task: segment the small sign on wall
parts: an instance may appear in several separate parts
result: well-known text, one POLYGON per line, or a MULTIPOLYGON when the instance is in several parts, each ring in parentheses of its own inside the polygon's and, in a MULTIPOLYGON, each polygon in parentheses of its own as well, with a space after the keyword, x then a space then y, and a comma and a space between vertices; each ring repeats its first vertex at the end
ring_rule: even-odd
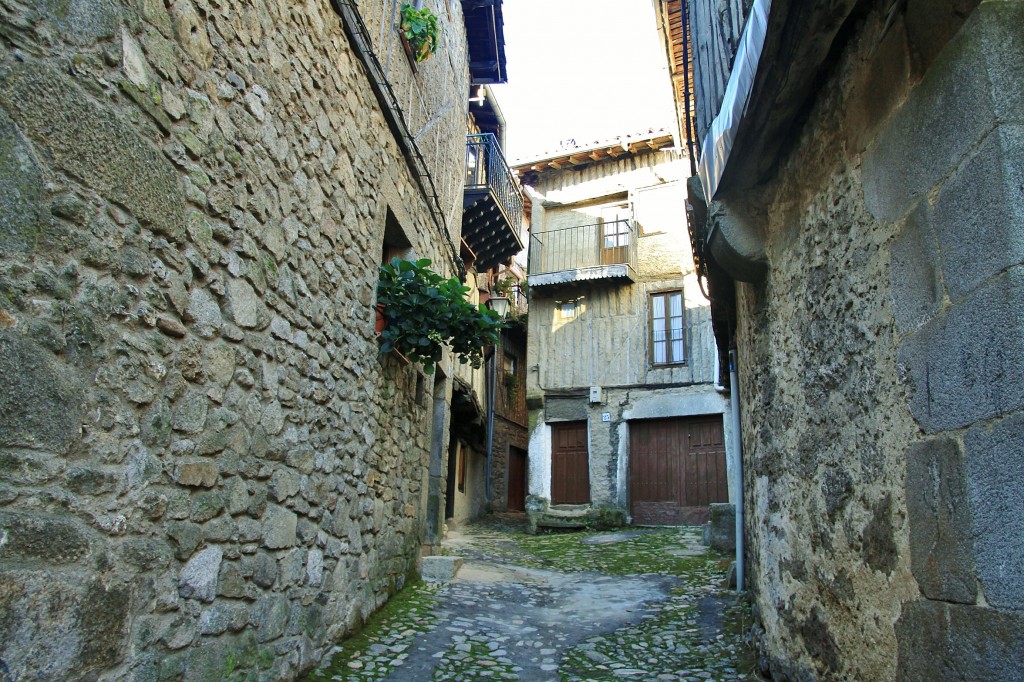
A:
POLYGON ((602 422, 609 422, 611 421, 611 417, 610 413, 606 412, 601 413, 601 418, 602 422))

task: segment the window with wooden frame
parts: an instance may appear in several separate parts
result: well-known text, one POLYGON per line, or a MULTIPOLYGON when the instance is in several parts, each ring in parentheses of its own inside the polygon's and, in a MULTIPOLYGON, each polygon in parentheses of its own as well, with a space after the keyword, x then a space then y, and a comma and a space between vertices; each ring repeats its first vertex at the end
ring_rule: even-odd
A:
POLYGON ((456 481, 459 492, 465 492, 466 468, 466 447, 460 440, 457 444, 457 453, 456 460, 457 464, 456 477, 456 481))
POLYGON ((683 291, 677 290, 653 293, 650 297, 649 316, 650 351, 652 364, 659 365, 681 364, 685 362, 684 317, 683 291))
POLYGON ((602 235, 601 264, 615 264, 628 262, 628 254, 631 235, 629 225, 631 213, 628 203, 621 203, 601 208, 600 220, 602 235))

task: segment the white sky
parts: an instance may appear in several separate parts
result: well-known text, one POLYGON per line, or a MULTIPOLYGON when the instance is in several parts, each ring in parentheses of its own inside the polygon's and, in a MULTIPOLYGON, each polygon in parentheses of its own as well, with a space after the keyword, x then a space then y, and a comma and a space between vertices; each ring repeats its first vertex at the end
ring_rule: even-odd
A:
POLYGON ((497 100, 506 120, 506 157, 511 161, 528 159, 558 148, 561 141, 571 138, 582 144, 646 130, 673 127, 672 92, 664 55, 658 39, 652 0, 505 0, 503 8, 508 84, 494 86, 497 100))

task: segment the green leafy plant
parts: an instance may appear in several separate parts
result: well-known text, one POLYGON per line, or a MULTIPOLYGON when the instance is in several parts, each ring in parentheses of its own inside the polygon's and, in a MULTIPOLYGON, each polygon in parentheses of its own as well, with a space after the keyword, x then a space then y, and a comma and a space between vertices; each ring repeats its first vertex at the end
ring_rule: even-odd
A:
POLYGON ((506 326, 497 313, 482 306, 473 304, 465 298, 471 289, 456 278, 447 279, 430 269, 430 258, 413 261, 393 258, 390 263, 381 266, 376 302, 383 307, 385 326, 380 334, 381 352, 397 351, 411 360, 421 363, 426 373, 432 374, 436 365, 441 359, 444 345, 448 344, 460 361, 478 368, 482 363, 482 348, 498 343, 500 330, 506 326))
POLYGON ((512 402, 515 400, 519 386, 519 379, 513 372, 505 372, 503 383, 507 401, 512 402))
POLYGON ((428 8, 416 9, 413 5, 403 4, 401 10, 401 22, 400 27, 403 35, 408 42, 412 50, 414 60, 418 63, 425 61, 436 51, 438 40, 438 18, 428 8))
POLYGON ((516 280, 510 277, 504 277, 499 279, 491 286, 491 290, 494 294, 506 296, 510 293, 513 287, 517 284, 516 280))

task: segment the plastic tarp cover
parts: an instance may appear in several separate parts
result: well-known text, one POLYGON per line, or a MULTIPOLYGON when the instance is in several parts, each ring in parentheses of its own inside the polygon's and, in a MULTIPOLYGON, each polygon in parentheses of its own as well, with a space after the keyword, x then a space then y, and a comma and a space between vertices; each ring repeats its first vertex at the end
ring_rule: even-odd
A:
POLYGON ((746 23, 719 113, 713 121, 702 146, 702 156, 698 173, 708 202, 713 200, 718 189, 740 125, 747 106, 766 37, 768 18, 771 7, 771 0, 755 0, 746 23))

